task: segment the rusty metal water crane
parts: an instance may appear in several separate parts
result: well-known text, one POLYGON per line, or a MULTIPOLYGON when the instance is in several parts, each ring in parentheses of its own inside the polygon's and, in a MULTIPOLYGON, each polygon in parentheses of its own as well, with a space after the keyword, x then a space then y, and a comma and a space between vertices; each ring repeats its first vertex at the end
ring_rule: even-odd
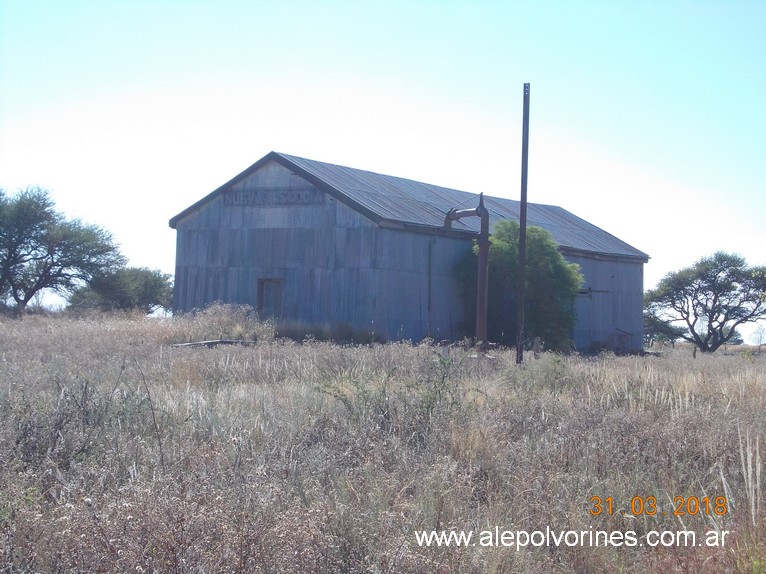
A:
POLYGON ((484 204, 482 192, 479 197, 479 203, 478 208, 458 210, 454 208, 450 209, 445 218, 444 226, 449 229, 453 221, 472 216, 480 217, 480 230, 477 239, 479 249, 478 262, 477 297, 476 330, 476 337, 481 343, 481 348, 486 348, 487 343, 488 281, 488 257, 490 244, 489 237, 489 213, 484 204))

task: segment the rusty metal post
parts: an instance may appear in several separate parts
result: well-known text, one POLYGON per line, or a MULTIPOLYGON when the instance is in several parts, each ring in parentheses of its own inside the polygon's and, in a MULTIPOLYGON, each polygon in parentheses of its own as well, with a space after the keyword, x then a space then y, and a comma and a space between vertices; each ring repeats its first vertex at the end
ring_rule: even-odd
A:
POLYGON ((481 348, 485 349, 487 345, 488 279, 488 257, 490 245, 489 236, 489 213, 483 202, 483 194, 480 194, 479 207, 472 209, 458 210, 453 208, 446 214, 444 226, 449 229, 453 220, 457 220, 464 217, 477 216, 481 218, 480 231, 477 241, 479 249, 478 260, 477 295, 476 338, 481 342, 481 348))
POLYGON ((523 363, 524 315, 525 301, 526 263, 526 238, 527 216, 527 189, 528 167, 529 121, 530 83, 524 83, 523 113, 522 148, 521 183, 520 222, 519 251, 519 272, 517 296, 516 361, 517 365, 523 363))

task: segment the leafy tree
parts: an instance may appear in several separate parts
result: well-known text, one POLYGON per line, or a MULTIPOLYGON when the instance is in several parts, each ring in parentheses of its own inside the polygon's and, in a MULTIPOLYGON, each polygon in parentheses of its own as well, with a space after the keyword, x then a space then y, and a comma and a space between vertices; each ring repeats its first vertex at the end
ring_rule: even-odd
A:
POLYGON ((674 347, 674 343, 686 333, 685 327, 673 326, 648 312, 644 314, 644 336, 645 342, 648 346, 652 346, 654 342, 663 343, 671 343, 674 347))
POLYGON ((85 285, 73 291, 68 300, 71 308, 95 308, 103 310, 125 310, 138 309, 148 314, 160 308, 170 309, 172 294, 172 276, 159 271, 146 268, 126 267, 107 273, 97 274, 85 285))
POLYGON ((713 352, 725 343, 733 341, 737 335, 736 328, 744 323, 755 322, 766 316, 766 267, 750 267, 740 255, 717 252, 713 256, 702 258, 690 267, 665 275, 656 288, 646 292, 645 301, 648 312, 667 324, 678 323, 684 326, 685 332, 681 338, 696 345, 703 352, 713 352))
MULTIPOLYGON (((549 232, 539 227, 527 227, 527 238, 525 321, 525 335, 528 341, 540 336, 547 348, 563 350, 571 347, 571 334, 575 318, 573 303, 582 282, 579 266, 568 262, 563 258, 549 232)), ((516 345, 517 292, 519 225, 516 221, 503 220, 496 225, 490 238, 487 337, 493 341, 507 345, 516 345)), ((475 324, 477 259, 476 250, 457 266, 466 305, 466 318, 470 325, 475 324)))
POLYGON ((44 289, 50 289, 63 294, 70 292, 82 282, 90 279, 96 274, 123 264, 124 260, 108 232, 94 225, 87 225, 76 219, 70 220, 56 210, 48 191, 37 187, 29 187, 11 196, 0 190, 0 297, 4 304, 13 303, 18 314, 23 314, 29 302, 44 289))
MULTIPOLYGON (((731 345, 740 345, 744 344, 744 340, 742 336, 738 331, 734 330, 734 333, 727 337, 727 341, 726 344, 731 345)), ((726 334, 728 335, 729 331, 730 330, 726 330, 726 334)))

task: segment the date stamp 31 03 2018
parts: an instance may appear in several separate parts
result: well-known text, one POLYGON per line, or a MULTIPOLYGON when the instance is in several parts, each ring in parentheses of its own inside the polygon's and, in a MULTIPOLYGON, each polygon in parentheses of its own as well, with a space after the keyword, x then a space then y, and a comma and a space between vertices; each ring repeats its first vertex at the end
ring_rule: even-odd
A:
POLYGON ((672 508, 664 509, 659 505, 656 496, 633 496, 630 500, 620 504, 612 497, 592 496, 589 500, 590 505, 589 512, 592 516, 611 515, 617 514, 638 516, 642 515, 651 516, 684 516, 709 515, 722 516, 728 514, 728 505, 726 497, 722 496, 713 497, 681 496, 675 496, 672 500, 672 508))

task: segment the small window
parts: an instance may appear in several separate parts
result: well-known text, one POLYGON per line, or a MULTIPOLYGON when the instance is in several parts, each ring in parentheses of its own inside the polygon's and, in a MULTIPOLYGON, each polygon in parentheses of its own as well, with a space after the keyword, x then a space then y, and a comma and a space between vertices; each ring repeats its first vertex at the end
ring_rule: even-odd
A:
POLYGON ((257 309, 261 317, 265 319, 270 318, 279 318, 281 314, 282 300, 283 280, 274 278, 272 279, 258 279, 258 292, 257 309))

